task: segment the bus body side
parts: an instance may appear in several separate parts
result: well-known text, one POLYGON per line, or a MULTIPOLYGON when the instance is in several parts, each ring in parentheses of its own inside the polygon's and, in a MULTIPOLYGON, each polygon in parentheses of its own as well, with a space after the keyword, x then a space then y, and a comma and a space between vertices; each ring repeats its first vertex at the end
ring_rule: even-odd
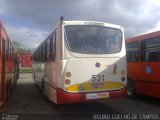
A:
POLYGON ((20 74, 15 71, 17 67, 18 67, 19 67, 18 64, 20 63, 17 63, 17 66, 16 68, 15 60, 16 58, 15 54, 16 56, 16 51, 14 45, 11 43, 5 30, 1 23, 0 24, 0 106, 9 98, 11 91, 14 87, 16 84, 16 82, 18 78, 15 76, 19 76, 17 75, 20 74))
POLYGON ((160 57, 159 59, 160 51, 159 53, 160 47, 160 31, 152 33, 151 33, 133 38, 128 39, 126 43, 127 49, 127 62, 128 77, 130 81, 132 81, 135 94, 136 93, 138 93, 144 95, 155 97, 160 97, 160 92, 158 92, 160 89, 159 68, 160 66, 160 57))
MULTIPOLYGON (((65 26, 70 25, 83 25, 85 26, 84 22, 68 22, 64 21, 64 22, 60 24, 56 29, 56 40, 55 45, 56 43, 55 61, 49 62, 41 62, 41 64, 34 64, 37 62, 33 62, 34 73, 33 76, 35 80, 37 85, 42 89, 43 93, 47 98, 55 103, 60 104, 72 103, 77 102, 82 102, 100 99, 106 99, 125 96, 126 94, 126 85, 127 81, 126 76, 126 54, 125 50, 124 35, 122 34, 123 38, 122 43, 122 47, 119 53, 109 54, 108 55, 104 54, 99 55, 85 54, 72 52, 68 49, 66 40, 65 35, 65 26), (38 72, 38 68, 42 70, 42 73, 38 72)), ((117 27, 119 29, 123 32, 123 28, 117 27)), ((106 27, 114 27, 107 24, 106 27)))

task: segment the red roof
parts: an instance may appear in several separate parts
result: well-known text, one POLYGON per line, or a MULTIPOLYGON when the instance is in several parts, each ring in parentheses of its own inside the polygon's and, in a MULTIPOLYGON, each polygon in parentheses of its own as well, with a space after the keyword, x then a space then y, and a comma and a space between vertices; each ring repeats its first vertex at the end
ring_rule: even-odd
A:
POLYGON ((142 35, 131 38, 127 39, 126 42, 127 44, 129 42, 140 41, 153 38, 158 37, 160 37, 160 31, 156 31, 156 32, 149 33, 142 35))

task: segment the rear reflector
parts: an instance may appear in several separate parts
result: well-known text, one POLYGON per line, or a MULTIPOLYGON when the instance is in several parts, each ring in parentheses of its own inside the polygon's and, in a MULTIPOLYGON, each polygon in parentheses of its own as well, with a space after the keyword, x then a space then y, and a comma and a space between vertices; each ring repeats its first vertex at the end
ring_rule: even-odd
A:
POLYGON ((116 74, 117 69, 117 65, 114 65, 113 72, 113 74, 116 74))

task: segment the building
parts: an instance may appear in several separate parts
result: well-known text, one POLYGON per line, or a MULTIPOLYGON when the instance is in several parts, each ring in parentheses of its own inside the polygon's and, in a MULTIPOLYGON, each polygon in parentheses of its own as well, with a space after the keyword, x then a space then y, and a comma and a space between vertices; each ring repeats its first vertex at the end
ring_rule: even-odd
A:
POLYGON ((19 66, 24 67, 32 67, 32 59, 31 61, 32 54, 30 53, 25 53, 21 55, 21 65, 19 66))

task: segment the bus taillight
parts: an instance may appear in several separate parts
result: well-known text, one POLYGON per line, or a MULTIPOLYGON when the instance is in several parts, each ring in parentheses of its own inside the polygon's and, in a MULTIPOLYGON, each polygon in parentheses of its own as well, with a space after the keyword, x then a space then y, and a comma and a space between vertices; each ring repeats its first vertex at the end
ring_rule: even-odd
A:
POLYGON ((125 81, 125 77, 121 77, 121 80, 124 81, 125 81))
POLYGON ((71 73, 69 72, 68 72, 64 75, 67 77, 71 77, 71 73))
POLYGON ((72 82, 68 79, 66 79, 65 82, 66 85, 68 85, 72 82))

